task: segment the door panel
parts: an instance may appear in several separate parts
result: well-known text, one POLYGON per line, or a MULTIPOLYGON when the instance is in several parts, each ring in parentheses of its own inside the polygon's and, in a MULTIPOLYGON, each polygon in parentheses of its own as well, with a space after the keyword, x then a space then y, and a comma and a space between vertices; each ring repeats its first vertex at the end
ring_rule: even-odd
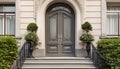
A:
POLYGON ((57 24, 58 20, 57 22, 58 16, 58 14, 53 14, 49 16, 49 20, 47 21, 49 21, 48 25, 48 29, 46 30, 49 30, 48 33, 49 31, 48 36, 47 41, 48 39, 47 46, 47 50, 48 52, 46 53, 53 55, 51 54, 57 55, 58 53, 58 43, 57 39, 58 41, 57 36, 57 24))
POLYGON ((64 26, 63 31, 63 43, 62 41, 63 48, 62 46, 63 54, 66 55, 71 55, 69 54, 73 53, 72 47, 74 43, 71 41, 72 39, 71 33, 72 35, 71 30, 72 30, 71 25, 72 25, 71 22, 72 24, 72 19, 69 15, 63 14, 63 18, 62 16, 63 20, 63 28, 64 26))
POLYGON ((64 34, 63 38, 64 36, 63 40, 70 40, 71 38, 71 18, 68 16, 64 14, 63 15, 63 23, 64 31, 63 29, 64 33, 63 36, 64 34))
POLYGON ((49 18, 50 22, 50 39, 54 41, 55 40, 57 40, 57 16, 59 15, 56 14, 54 15, 49 18))
POLYGON ((51 12, 47 14, 46 21, 47 19, 46 26, 46 52, 47 56, 74 56, 75 42, 75 32, 74 25, 75 27, 74 23, 75 25, 74 20, 74 15, 66 11, 63 10, 67 10, 62 8, 59 9, 63 9, 62 10, 58 10, 59 8, 57 9, 57 11, 51 13, 51 12))

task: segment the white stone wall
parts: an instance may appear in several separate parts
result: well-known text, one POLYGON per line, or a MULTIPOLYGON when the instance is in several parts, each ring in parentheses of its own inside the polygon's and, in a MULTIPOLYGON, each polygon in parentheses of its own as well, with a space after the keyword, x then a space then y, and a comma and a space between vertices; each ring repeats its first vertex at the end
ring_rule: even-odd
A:
POLYGON ((101 18, 102 16, 101 17, 102 13, 101 7, 102 8, 101 4, 102 0, 86 0, 85 3, 85 16, 84 14, 85 18, 85 21, 89 21, 92 25, 93 27, 93 31, 91 32, 93 36, 94 35, 95 40, 94 44, 99 40, 99 36, 101 36, 101 29, 102 31, 101 26, 102 22, 101 18))
POLYGON ((19 3, 20 3, 19 12, 20 10, 19 14, 20 28, 20 35, 23 36, 26 34, 26 28, 29 23, 34 22, 35 22, 34 15, 34 0, 20 0, 19 3))
POLYGON ((16 35, 21 37, 22 38, 21 43, 22 46, 24 42, 25 42, 24 37, 27 33, 26 28, 29 23, 34 22, 35 22, 34 13, 34 8, 35 10, 34 4, 34 0, 17 0, 17 9, 16 7, 17 11, 16 9, 17 14, 16 18, 17 18, 16 22, 17 24, 16 29, 18 30, 20 30, 15 32, 17 32, 16 35), (18 29, 18 28, 19 28, 20 29, 18 29))
MULTIPOLYGON (((48 4, 49 4, 55 0, 19 0, 19 18, 18 18, 20 30, 20 36, 22 36, 23 38, 22 42, 23 41, 24 43, 24 36, 25 36, 27 32, 26 29, 27 25, 32 22, 36 22, 39 28, 37 33, 39 37, 39 42, 41 42, 41 44, 37 47, 40 49, 44 49, 44 53, 43 51, 42 54, 45 55, 45 13, 48 6, 48 4)), ((88 21, 92 24, 93 28, 93 31, 91 32, 94 36, 95 38, 95 42, 93 43, 96 43, 98 41, 99 37, 101 34, 101 26, 102 22, 101 17, 102 14, 101 9, 101 1, 103 0, 66 0, 72 5, 75 12, 76 19, 75 20, 75 25, 76 23, 75 30, 75 48, 77 49, 81 49, 81 46, 79 45, 80 41, 79 38, 82 33, 81 24, 82 24, 86 21, 88 21)), ((58 0, 61 1, 63 0, 58 0)))

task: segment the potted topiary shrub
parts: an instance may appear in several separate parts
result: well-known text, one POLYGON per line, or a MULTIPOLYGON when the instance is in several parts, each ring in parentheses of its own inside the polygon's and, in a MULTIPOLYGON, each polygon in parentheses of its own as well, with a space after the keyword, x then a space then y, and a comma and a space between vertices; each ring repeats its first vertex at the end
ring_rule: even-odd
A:
POLYGON ((91 41, 95 40, 94 39, 93 35, 91 35, 89 31, 92 31, 92 25, 88 22, 84 22, 86 23, 82 24, 82 27, 80 28, 82 28, 84 32, 83 33, 80 37, 80 41, 81 39, 82 43, 86 43, 86 49, 88 57, 89 57, 90 49, 91 41))
POLYGON ((31 23, 27 26, 27 30, 29 33, 25 36, 25 40, 30 44, 29 50, 30 52, 30 56, 32 56, 33 49, 37 46, 39 38, 38 40, 38 37, 36 33, 38 29, 38 27, 36 23, 31 23))

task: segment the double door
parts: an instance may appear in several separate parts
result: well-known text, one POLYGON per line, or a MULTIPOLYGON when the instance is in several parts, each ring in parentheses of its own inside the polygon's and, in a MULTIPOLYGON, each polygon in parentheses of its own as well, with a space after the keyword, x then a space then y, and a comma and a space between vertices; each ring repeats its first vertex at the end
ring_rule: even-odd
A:
POLYGON ((57 11, 53 13, 49 13, 45 16, 47 16, 46 27, 46 52, 47 56, 56 56, 54 57, 59 56, 59 57, 62 56, 60 57, 65 56, 74 56, 75 44, 75 28, 74 17, 73 15, 68 13, 64 11, 57 11))

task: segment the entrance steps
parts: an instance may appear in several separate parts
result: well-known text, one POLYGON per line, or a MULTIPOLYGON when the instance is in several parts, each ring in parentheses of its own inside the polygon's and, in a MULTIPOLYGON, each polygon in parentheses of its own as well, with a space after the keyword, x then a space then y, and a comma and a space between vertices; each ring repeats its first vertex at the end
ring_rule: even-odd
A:
POLYGON ((93 64, 93 62, 89 59, 91 58, 77 57, 43 57, 39 58, 27 58, 24 63, 22 67, 22 69, 96 69, 96 68, 93 64))

